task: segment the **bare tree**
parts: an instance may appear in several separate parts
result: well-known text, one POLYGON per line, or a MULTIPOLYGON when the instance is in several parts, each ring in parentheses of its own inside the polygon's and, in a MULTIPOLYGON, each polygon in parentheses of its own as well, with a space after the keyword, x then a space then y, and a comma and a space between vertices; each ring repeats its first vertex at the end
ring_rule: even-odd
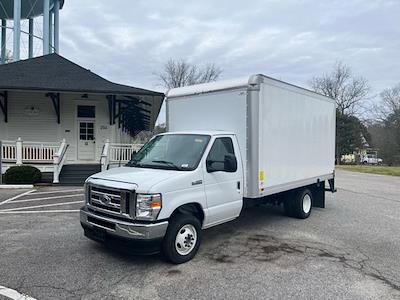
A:
POLYGON ((370 88, 367 80, 362 77, 354 77, 350 67, 338 61, 335 65, 333 70, 329 73, 324 74, 319 77, 314 77, 310 82, 312 89, 322 94, 330 97, 336 100, 338 111, 343 114, 355 114, 362 104, 369 92, 370 88))
POLYGON ((379 119, 384 120, 386 120, 390 115, 399 116, 400 114, 400 83, 395 86, 391 88, 388 88, 382 91, 380 95, 381 97, 381 102, 379 106, 377 106, 376 111, 377 111, 379 115, 379 119))
POLYGON ((380 94, 381 100, 373 106, 376 116, 376 120, 368 129, 371 133, 372 139, 375 147, 379 148, 381 156, 386 164, 393 165, 400 165, 400 83, 393 87, 383 90, 380 94))
POLYGON ((220 76, 223 70, 217 66, 213 63, 202 66, 198 66, 194 64, 189 63, 184 59, 179 60, 169 59, 165 64, 162 71, 156 74, 159 80, 159 84, 167 88, 173 88, 196 84, 209 82, 217 80, 220 76))

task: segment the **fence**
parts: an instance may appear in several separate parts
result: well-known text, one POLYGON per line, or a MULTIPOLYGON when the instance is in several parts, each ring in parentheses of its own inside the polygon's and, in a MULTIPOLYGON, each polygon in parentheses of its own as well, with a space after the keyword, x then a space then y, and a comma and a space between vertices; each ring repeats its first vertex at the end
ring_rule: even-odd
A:
POLYGON ((127 163, 131 158, 132 154, 140 149, 144 144, 119 144, 111 143, 110 144, 108 140, 104 145, 101 157, 101 164, 102 170, 107 170, 110 165, 114 165, 118 164, 118 165, 127 163))
POLYGON ((25 162, 52 163, 54 155, 59 148, 60 143, 51 143, 29 142, 23 142, 20 138, 16 141, 2 141, 2 158, 3 162, 15 163, 19 165, 25 162))

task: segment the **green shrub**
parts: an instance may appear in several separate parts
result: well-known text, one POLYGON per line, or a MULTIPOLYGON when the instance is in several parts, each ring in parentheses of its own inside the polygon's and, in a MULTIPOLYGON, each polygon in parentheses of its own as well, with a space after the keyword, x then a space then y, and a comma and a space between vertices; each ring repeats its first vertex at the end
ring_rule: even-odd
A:
POLYGON ((36 183, 40 181, 42 176, 41 172, 36 168, 32 166, 16 166, 9 168, 5 173, 4 177, 6 185, 7 184, 32 184, 36 183))

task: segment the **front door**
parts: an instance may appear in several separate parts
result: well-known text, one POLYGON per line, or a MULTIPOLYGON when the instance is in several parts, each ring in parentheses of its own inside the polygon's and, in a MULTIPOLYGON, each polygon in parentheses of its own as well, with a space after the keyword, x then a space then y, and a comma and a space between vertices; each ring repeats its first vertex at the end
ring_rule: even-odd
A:
POLYGON ((95 106, 82 105, 78 105, 77 110, 77 123, 78 131, 77 135, 78 139, 77 144, 78 155, 78 160, 95 160, 95 142, 96 138, 95 131, 95 106))
POLYGON ((79 120, 78 123, 79 128, 78 153, 78 159, 81 160, 94 160, 95 156, 95 133, 94 135, 95 122, 91 120, 79 120))
POLYGON ((206 165, 204 168, 204 184, 207 203, 207 207, 209 212, 208 226, 214 225, 238 217, 242 208, 243 198, 243 174, 240 154, 237 142, 230 136, 223 136, 215 139, 206 159, 206 165), (225 160, 226 156, 236 157, 236 168, 228 171, 223 170, 226 163, 225 160))

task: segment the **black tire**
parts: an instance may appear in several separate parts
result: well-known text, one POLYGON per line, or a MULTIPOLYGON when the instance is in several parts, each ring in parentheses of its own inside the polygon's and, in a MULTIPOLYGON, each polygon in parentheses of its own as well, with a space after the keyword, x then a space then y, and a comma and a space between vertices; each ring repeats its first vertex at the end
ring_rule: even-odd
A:
POLYGON ((289 216, 301 219, 305 219, 309 217, 311 213, 313 200, 312 194, 309 189, 301 189, 289 194, 286 198, 284 204, 286 214, 289 216), (310 205, 303 205, 303 201, 310 201, 310 205), (306 210, 304 209, 306 206, 306 210))
MULTIPOLYGON (((169 261, 175 264, 180 264, 188 261, 192 259, 196 254, 199 248, 201 242, 202 234, 201 226, 200 222, 197 217, 190 214, 177 214, 171 219, 165 236, 162 245, 162 251, 165 258, 169 261), (176 239, 178 234, 182 229, 187 230, 182 227, 189 225, 196 231, 196 238, 195 243, 190 248, 190 252, 186 254, 179 253, 175 244, 176 239)), ((190 230, 188 234, 189 241, 190 239, 190 230)), ((187 249, 186 248, 182 248, 182 251, 187 249)))

